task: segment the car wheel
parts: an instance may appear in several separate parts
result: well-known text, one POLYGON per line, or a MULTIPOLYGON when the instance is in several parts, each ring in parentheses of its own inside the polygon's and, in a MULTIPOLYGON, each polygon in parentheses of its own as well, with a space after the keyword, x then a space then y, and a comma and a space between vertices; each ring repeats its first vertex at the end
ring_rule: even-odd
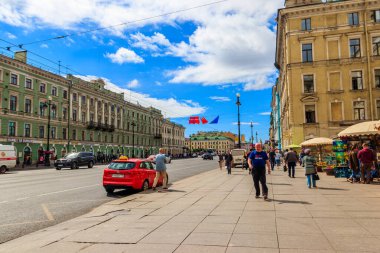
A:
POLYGON ((56 170, 61 170, 61 168, 57 167, 56 166, 56 170))
POLYGON ((90 161, 88 165, 88 168, 92 168, 93 166, 93 161, 90 161))
POLYGON ((149 188, 149 181, 147 180, 146 179, 143 183, 141 190, 144 191, 148 190, 149 188))
POLYGON ((112 187, 105 187, 106 192, 110 194, 114 192, 115 189, 112 187))
POLYGON ((0 174, 4 174, 5 173, 7 169, 6 170, 6 166, 1 166, 0 169, 0 174))
POLYGON ((75 162, 73 162, 71 166, 71 169, 77 169, 77 163, 75 162))

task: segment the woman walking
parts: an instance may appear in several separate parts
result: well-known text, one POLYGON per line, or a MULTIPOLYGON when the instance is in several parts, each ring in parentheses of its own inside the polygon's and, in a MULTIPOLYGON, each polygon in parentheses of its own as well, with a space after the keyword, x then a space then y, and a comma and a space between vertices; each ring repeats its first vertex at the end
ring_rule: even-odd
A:
POLYGON ((303 167, 305 167, 305 173, 307 180, 307 184, 308 188, 315 187, 313 188, 317 188, 316 183, 317 170, 316 169, 316 159, 311 155, 311 151, 310 149, 306 149, 305 151, 305 155, 303 158, 303 167))
POLYGON ((231 151, 228 151, 228 152, 225 157, 225 162, 227 170, 227 173, 230 174, 231 174, 231 169, 233 157, 232 156, 231 151))

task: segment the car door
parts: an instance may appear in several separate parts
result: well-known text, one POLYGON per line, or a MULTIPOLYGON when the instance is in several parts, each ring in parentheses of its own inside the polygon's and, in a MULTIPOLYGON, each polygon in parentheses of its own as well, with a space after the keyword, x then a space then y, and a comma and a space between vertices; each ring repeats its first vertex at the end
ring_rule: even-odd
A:
POLYGON ((149 182, 150 186, 152 186, 154 181, 155 175, 156 174, 155 171, 153 163, 149 162, 147 162, 147 168, 148 166, 147 174, 148 172, 149 182))

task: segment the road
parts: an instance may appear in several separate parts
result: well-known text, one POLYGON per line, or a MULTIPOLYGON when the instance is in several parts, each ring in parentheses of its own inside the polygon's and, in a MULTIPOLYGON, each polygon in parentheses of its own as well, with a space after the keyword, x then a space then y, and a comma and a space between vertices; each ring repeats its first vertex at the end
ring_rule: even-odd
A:
MULTIPOLYGON (((90 169, 86 168, 82 168, 75 170, 64 169, 60 171, 53 169, 46 169, 26 171, 16 171, 0 175, 0 243, 10 240, 43 228, 68 220, 86 213, 103 203, 111 201, 117 198, 123 197, 134 193, 130 191, 122 191, 108 197, 102 186, 102 172, 106 165, 100 165, 90 169)), ((168 165, 169 181, 172 182, 213 169, 217 169, 218 165, 216 160, 208 160, 204 161, 198 157, 192 159, 174 160, 168 165)))

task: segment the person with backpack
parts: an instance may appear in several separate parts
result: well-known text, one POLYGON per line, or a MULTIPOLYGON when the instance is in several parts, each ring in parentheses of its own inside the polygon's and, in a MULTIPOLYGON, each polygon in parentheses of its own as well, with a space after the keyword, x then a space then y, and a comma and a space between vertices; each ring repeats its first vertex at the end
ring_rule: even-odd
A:
POLYGON ((262 144, 258 142, 255 146, 255 151, 251 152, 249 156, 248 162, 250 170, 252 170, 252 174, 254 185, 256 192, 256 198, 260 198, 260 187, 259 183, 261 183, 262 191, 264 199, 265 200, 269 199, 268 198, 268 188, 266 184, 266 173, 265 169, 267 166, 268 172, 270 175, 271 171, 269 160, 266 152, 262 150, 262 144))

